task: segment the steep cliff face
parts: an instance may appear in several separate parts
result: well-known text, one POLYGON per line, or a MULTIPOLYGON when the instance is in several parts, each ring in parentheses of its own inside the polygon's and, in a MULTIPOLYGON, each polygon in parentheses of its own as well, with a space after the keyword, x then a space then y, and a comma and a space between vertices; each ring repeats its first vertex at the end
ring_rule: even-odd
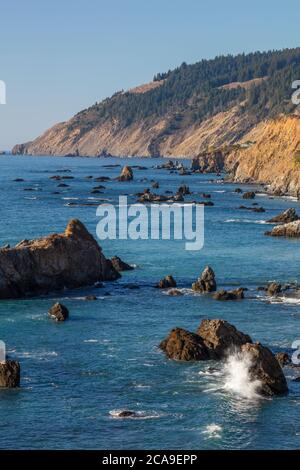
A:
POLYGON ((207 150, 211 146, 218 147, 236 142, 241 137, 251 129, 255 122, 254 118, 245 113, 241 115, 239 106, 234 106, 228 110, 217 114, 199 124, 195 124, 171 133, 165 132, 168 122, 167 118, 149 118, 133 124, 121 130, 116 122, 109 121, 85 133, 80 137, 80 127, 70 130, 70 122, 58 124, 33 141, 26 144, 16 145, 13 150, 13 154, 46 155, 52 155, 63 156, 67 155, 96 156, 109 153, 115 156, 154 156, 187 157, 191 158, 198 154, 207 150))
POLYGON ((131 156, 200 157, 192 164, 200 170, 213 171, 226 170, 230 172, 235 181, 258 181, 270 185, 271 190, 297 195, 299 187, 299 164, 295 156, 299 147, 299 119, 296 106, 292 102, 292 81, 300 76, 300 48, 244 55, 220 57, 211 60, 204 60, 192 65, 183 64, 172 71, 157 75, 152 82, 127 91, 122 91, 80 112, 67 122, 58 124, 33 141, 15 146, 12 153, 19 154, 71 156, 98 156, 110 154, 116 156, 131 156))
POLYGON ((300 151, 300 117, 296 115, 290 116, 282 116, 275 119, 262 122, 253 128, 241 141, 246 145, 231 151, 225 161, 225 168, 231 175, 234 181, 239 182, 256 182, 267 184, 271 192, 284 193, 299 196, 300 190, 300 160, 298 151, 300 151))

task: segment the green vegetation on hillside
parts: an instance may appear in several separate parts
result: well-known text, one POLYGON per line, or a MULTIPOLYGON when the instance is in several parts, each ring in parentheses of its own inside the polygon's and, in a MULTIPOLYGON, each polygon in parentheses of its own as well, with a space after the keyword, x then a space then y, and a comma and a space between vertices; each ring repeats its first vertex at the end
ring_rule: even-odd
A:
POLYGON ((281 113, 290 113, 294 108, 291 99, 292 90, 291 85, 293 81, 300 78, 300 48, 279 51, 259 52, 234 56, 221 56, 211 60, 204 60, 192 65, 183 64, 175 70, 157 74, 154 78, 155 82, 164 80, 161 86, 144 93, 120 92, 105 100, 77 114, 70 122, 69 130, 80 127, 80 136, 97 125, 112 119, 120 129, 147 118, 167 118, 168 124, 163 132, 166 135, 187 126, 201 121, 229 108, 234 105, 239 105, 241 114, 246 108, 258 121, 266 117, 273 117, 281 113), (262 80, 246 89, 242 87, 226 88, 222 87, 233 82, 244 82, 260 77, 262 80))

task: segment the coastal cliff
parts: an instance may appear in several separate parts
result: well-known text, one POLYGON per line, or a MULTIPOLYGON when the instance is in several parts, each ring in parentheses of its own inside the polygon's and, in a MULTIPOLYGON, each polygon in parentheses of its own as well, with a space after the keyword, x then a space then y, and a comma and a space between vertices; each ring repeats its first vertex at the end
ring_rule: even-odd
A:
POLYGON ((200 170, 214 171, 213 155, 218 155, 218 171, 229 171, 235 182, 255 181, 270 185, 270 190, 297 195, 300 181, 297 152, 300 148, 298 107, 292 102, 292 81, 300 76, 300 48, 246 54, 218 57, 212 60, 204 60, 192 65, 183 64, 172 71, 156 75, 152 82, 126 91, 122 91, 80 112, 68 121, 55 125, 33 141, 17 145, 12 150, 12 154, 74 156, 109 156, 182 157, 198 159, 200 170))

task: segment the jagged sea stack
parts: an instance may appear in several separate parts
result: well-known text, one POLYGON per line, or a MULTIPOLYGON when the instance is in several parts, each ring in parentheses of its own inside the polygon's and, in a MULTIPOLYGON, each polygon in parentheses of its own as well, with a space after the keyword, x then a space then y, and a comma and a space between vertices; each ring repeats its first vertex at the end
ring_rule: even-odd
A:
POLYGON ((94 284, 95 282, 107 280, 115 280, 121 276, 113 267, 111 261, 106 259, 96 241, 79 220, 75 219, 69 222, 64 233, 58 234, 53 234, 43 238, 34 240, 25 240, 11 248, 0 249, 0 299, 25 297, 49 292, 66 288, 77 288, 94 284))
POLYGON ((213 270, 210 266, 206 266, 201 275, 196 282, 192 284, 192 289, 197 292, 206 293, 212 292, 216 291, 217 285, 216 287, 215 274, 213 270))

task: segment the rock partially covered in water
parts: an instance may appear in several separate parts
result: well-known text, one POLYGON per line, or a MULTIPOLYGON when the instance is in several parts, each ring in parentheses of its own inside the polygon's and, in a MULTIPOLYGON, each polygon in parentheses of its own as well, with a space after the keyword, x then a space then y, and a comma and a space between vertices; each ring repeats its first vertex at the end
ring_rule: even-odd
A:
POLYGON ((247 192, 245 192, 242 197, 244 198, 242 199, 254 199, 255 197, 255 192, 251 191, 247 192))
POLYGON ((297 220, 299 220, 299 216, 297 215, 296 210, 295 208, 289 208, 283 212, 267 221, 269 223, 284 224, 296 221, 297 220))
POLYGON ((205 293, 216 291, 216 287, 215 274, 213 270, 210 266, 206 266, 200 277, 196 282, 192 284, 192 288, 193 290, 198 292, 205 293))
POLYGON ((270 231, 265 232, 265 235, 274 236, 274 237, 278 236, 285 237, 300 237, 300 220, 296 220, 296 221, 276 226, 270 231))
POLYGON ((178 328, 174 328, 170 333, 168 337, 163 341, 159 345, 160 349, 164 351, 167 357, 171 359, 185 361, 191 361, 204 360, 209 359, 209 355, 206 347, 203 340, 199 335, 190 332, 184 329, 178 328))
POLYGON ((260 381, 260 385, 258 391, 261 394, 266 396, 281 395, 286 394, 288 390, 287 382, 280 365, 278 361, 272 352, 268 348, 263 346, 259 343, 253 344, 248 343, 241 346, 242 353, 246 354, 251 361, 249 371, 252 380, 256 380, 260 381))
POLYGON ((232 325, 226 321, 217 319, 212 320, 203 319, 196 333, 204 340, 204 343, 210 352, 211 358, 222 358, 232 351, 247 343, 252 343, 250 336, 239 331, 232 325))
POLYGON ((121 260, 122 259, 117 256, 113 256, 115 257, 111 258, 112 265, 116 271, 120 272, 125 271, 133 270, 134 268, 125 262, 121 260))
POLYGON ((50 309, 49 311, 49 315, 57 321, 60 322, 62 322, 68 319, 69 315, 69 310, 63 305, 59 303, 55 303, 50 309))
POLYGON ((171 289, 168 291, 168 295, 171 296, 182 296, 184 295, 182 291, 178 289, 171 289))
POLYGON ((275 356, 277 360, 281 366, 282 367, 286 366, 287 365, 291 364, 291 358, 288 353, 284 352, 280 352, 280 353, 275 354, 275 356))
POLYGON ((118 178, 119 181, 128 181, 133 180, 133 172, 131 167, 129 166, 124 166, 120 175, 118 178))
POLYGON ((74 219, 70 221, 64 233, 50 235, 44 238, 33 240, 24 240, 14 247, 7 249, 0 249, 0 299, 17 298, 47 293, 51 291, 67 288, 76 288, 91 285, 98 281, 118 279, 120 275, 113 267, 111 262, 105 258, 100 247, 93 237, 79 220, 74 219))
POLYGON ((282 290, 282 285, 276 282, 273 282, 269 284, 266 289, 268 294, 272 296, 278 295, 282 290))
POLYGON ((5 361, 0 363, 0 387, 9 388, 15 388, 20 386, 20 365, 18 361, 11 360, 7 360, 5 361))
POLYGON ((156 287, 163 289, 170 288, 174 288, 178 285, 177 284, 174 278, 170 275, 167 276, 161 280, 159 282, 156 287))
POLYGON ((244 298, 244 288, 240 288, 233 290, 229 291, 223 290, 217 291, 213 296, 214 299, 219 300, 225 301, 230 300, 240 300, 244 298))

